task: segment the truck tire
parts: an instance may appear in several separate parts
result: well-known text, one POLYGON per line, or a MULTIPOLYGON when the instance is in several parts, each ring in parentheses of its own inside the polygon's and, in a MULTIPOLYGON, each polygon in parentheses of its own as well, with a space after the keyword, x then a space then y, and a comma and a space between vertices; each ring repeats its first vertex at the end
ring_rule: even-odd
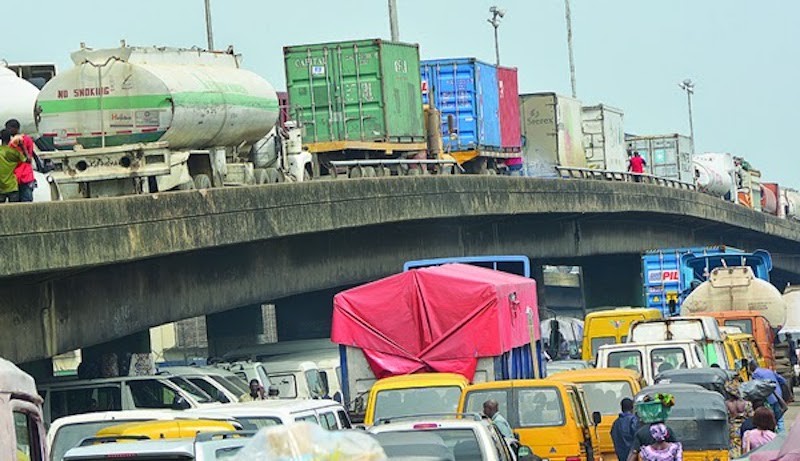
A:
POLYGON ((196 189, 208 189, 212 188, 212 184, 211 180, 209 176, 204 174, 197 174, 193 179, 194 185, 196 189))
POLYGON ((375 177, 376 175, 375 169, 373 167, 367 166, 368 167, 363 167, 363 177, 368 178, 375 177))
POLYGON ((262 185, 267 183, 268 182, 268 178, 266 170, 262 168, 258 168, 254 169, 253 173, 255 180, 255 184, 258 185, 262 185))
POLYGON ((192 181, 188 181, 186 182, 181 184, 177 186, 177 190, 182 191, 190 190, 194 190, 196 187, 195 188, 195 183, 192 181))
POLYGON ((365 175, 363 175, 362 167, 357 166, 352 168, 351 168, 348 173, 348 177, 351 179, 356 179, 361 178, 365 175))

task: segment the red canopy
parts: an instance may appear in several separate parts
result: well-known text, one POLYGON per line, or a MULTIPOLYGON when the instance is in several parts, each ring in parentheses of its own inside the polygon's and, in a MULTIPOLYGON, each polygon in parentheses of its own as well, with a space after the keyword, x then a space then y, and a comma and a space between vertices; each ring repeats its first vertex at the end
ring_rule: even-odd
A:
POLYGON ((469 379, 473 378, 478 358, 496 356, 530 342, 526 311, 529 307, 533 313, 535 339, 540 337, 535 280, 465 264, 449 264, 405 272, 341 292, 334 297, 333 321, 331 338, 333 342, 362 349, 373 372, 378 378, 427 371, 460 373, 469 379))

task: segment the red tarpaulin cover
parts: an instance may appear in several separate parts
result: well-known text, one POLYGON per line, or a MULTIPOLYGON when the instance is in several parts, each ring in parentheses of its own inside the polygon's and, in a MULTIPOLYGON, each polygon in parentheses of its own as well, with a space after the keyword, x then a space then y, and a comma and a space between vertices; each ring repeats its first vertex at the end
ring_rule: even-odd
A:
POLYGON ((335 295, 331 338, 333 342, 362 349, 373 372, 377 378, 420 372, 455 372, 472 380, 477 364, 477 358, 496 356, 530 342, 526 309, 532 309, 535 339, 540 337, 535 281, 521 276, 463 264, 449 264, 403 272, 335 295))

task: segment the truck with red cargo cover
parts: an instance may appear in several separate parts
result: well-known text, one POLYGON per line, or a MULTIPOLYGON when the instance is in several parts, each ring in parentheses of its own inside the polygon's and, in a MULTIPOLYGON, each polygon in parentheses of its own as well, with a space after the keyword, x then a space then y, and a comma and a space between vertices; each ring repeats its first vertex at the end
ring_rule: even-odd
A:
POLYGON ((458 373, 472 382, 482 382, 500 379, 530 378, 539 375, 540 363, 533 361, 531 343, 540 339, 540 333, 535 280, 484 268, 461 264, 445 265, 411 270, 341 292, 334 297, 332 341, 340 344, 342 389, 345 401, 354 412, 362 412, 366 407, 365 396, 377 380, 394 376, 430 372, 458 373))

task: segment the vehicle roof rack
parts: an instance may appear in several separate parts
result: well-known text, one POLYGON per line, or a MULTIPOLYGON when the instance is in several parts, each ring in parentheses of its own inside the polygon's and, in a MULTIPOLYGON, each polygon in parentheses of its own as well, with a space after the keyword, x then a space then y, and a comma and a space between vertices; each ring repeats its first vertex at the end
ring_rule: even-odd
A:
POLYGON ((406 415, 386 418, 381 418, 376 421, 376 425, 382 424, 386 424, 394 422, 430 418, 453 419, 467 419, 475 421, 481 421, 484 417, 478 413, 425 413, 423 414, 406 415))
POLYGON ((257 431, 247 430, 240 430, 236 431, 214 432, 202 432, 197 434, 194 441, 200 442, 204 442, 213 440, 218 439, 226 439, 238 437, 251 437, 255 435, 257 431))
POLYGON ((110 443, 114 443, 120 441, 135 441, 150 440, 150 437, 142 435, 119 435, 115 436, 87 437, 83 439, 79 442, 77 446, 81 447, 100 444, 110 443))

